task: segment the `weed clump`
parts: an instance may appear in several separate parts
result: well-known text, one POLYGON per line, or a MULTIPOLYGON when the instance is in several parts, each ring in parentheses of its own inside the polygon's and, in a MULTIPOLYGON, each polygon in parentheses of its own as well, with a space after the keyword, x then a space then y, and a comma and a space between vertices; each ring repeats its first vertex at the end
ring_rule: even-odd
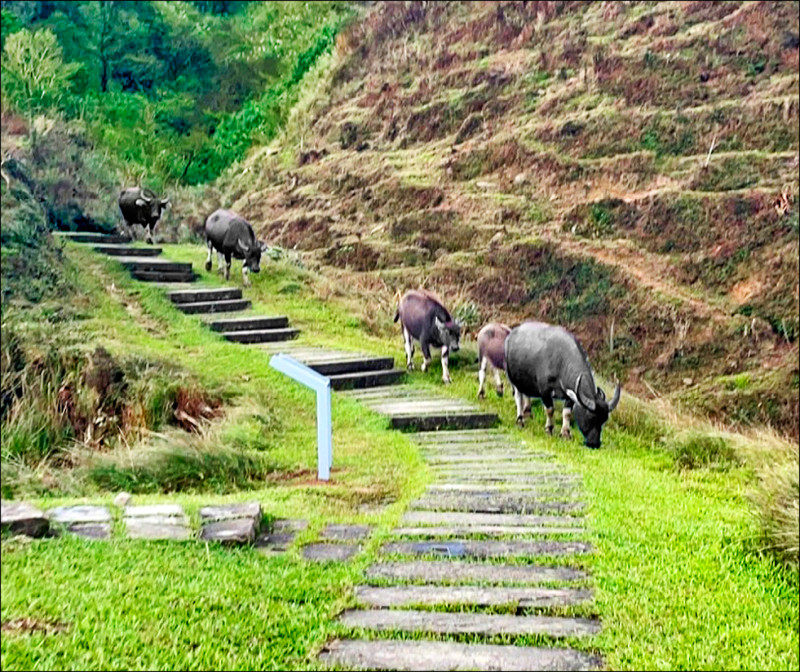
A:
POLYGON ((732 467, 740 464, 740 460, 733 446, 723 437, 700 432, 691 431, 677 436, 669 447, 676 467, 682 470, 691 470, 701 468, 708 468, 721 471, 727 471, 732 467))

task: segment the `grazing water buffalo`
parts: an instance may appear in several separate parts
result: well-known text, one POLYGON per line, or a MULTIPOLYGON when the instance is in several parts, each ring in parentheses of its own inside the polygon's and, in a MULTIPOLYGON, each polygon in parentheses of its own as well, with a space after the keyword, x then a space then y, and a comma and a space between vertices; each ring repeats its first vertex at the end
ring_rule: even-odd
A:
POLYGON ((577 424, 584 437, 586 447, 600 448, 602 427, 620 400, 621 388, 618 382, 613 397, 609 403, 602 389, 596 387, 593 374, 586 353, 575 337, 563 328, 529 320, 512 329, 505 342, 505 358, 507 375, 513 387, 517 406, 517 423, 522 426, 524 396, 541 398, 547 415, 545 429, 551 435, 553 430, 553 399, 565 399, 561 436, 570 439, 570 423, 573 410, 577 424))
POLYGON ((118 204, 125 222, 130 230, 135 223, 145 227, 147 232, 147 242, 153 245, 153 231, 162 213, 170 204, 169 198, 159 199, 153 191, 144 188, 134 187, 123 190, 120 194, 118 204))
POLYGON ((412 371, 414 350, 413 339, 418 339, 423 355, 422 371, 426 371, 431 361, 430 346, 440 347, 444 383, 450 383, 448 352, 459 350, 460 324, 455 321, 436 295, 426 290, 410 290, 402 297, 394 318, 394 322, 401 321, 407 357, 407 369, 412 371))
POLYGON ((505 370, 505 359, 504 346, 506 338, 511 331, 510 327, 500 323, 489 323, 480 330, 477 337, 479 369, 478 377, 479 381, 478 398, 485 398, 484 388, 487 368, 492 368, 494 375, 496 392, 499 397, 503 396, 504 387, 500 372, 505 370))
POLYGON ((232 257, 243 260, 242 271, 244 285, 250 287, 249 272, 258 273, 260 269, 260 261, 262 252, 267 246, 258 241, 250 224, 244 219, 232 211, 221 209, 214 212, 206 219, 204 229, 208 251, 208 255, 205 265, 206 272, 211 270, 212 251, 216 248, 218 256, 218 269, 223 270, 222 260, 224 256, 225 263, 225 279, 230 280, 230 270, 232 257))

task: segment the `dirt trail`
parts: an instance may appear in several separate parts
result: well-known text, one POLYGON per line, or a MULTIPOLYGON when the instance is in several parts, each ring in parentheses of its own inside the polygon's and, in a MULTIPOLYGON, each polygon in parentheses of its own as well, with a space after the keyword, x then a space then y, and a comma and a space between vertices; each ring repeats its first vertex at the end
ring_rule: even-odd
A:
POLYGON ((653 255, 631 246, 630 241, 599 241, 573 238, 563 233, 543 232, 542 237, 569 253, 591 258, 617 269, 624 274, 632 277, 636 282, 665 296, 679 301, 690 306, 697 315, 720 322, 726 321, 733 311, 724 306, 724 300, 720 299, 701 298, 687 288, 679 285, 669 279, 673 270, 662 260, 653 255))

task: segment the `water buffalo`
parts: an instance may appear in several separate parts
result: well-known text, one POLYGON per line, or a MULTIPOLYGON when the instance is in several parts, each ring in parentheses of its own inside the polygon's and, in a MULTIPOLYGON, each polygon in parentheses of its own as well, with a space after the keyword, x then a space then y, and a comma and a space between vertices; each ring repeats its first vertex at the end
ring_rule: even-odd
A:
POLYGON ((523 412, 524 396, 541 398, 547 415, 545 428, 549 435, 553 430, 553 399, 565 400, 561 434, 562 438, 570 438, 571 416, 574 410, 576 422, 584 438, 586 447, 600 448, 602 427, 620 400, 621 388, 618 382, 613 397, 609 403, 602 389, 596 387, 593 374, 585 351, 575 337, 563 328, 539 322, 527 321, 511 330, 505 342, 505 358, 507 375, 513 387, 517 406, 517 423, 523 426, 523 412))
POLYGON ((153 231, 163 212, 170 204, 169 198, 161 199, 153 192, 145 188, 134 187, 125 189, 121 192, 118 200, 119 208, 127 226, 131 231, 134 224, 138 224, 146 228, 148 243, 153 244, 153 231))
POLYGON ((222 209, 218 209, 206 219, 204 229, 208 251, 208 255, 205 265, 206 271, 210 271, 212 263, 212 253, 215 248, 218 255, 218 269, 223 270, 222 262, 223 256, 225 261, 225 279, 230 280, 230 270, 232 257, 243 260, 242 271, 244 285, 250 287, 249 272, 258 273, 260 269, 260 262, 262 251, 268 247, 258 241, 250 224, 244 219, 232 211, 222 209))
POLYGON ((439 298, 431 292, 422 289, 408 291, 401 299, 394 318, 394 322, 401 321, 407 358, 407 369, 412 371, 414 350, 413 339, 418 339, 423 355, 422 371, 426 371, 431 361, 430 346, 440 347, 444 383, 450 383, 449 366, 449 351, 459 351, 460 324, 454 320, 439 298))
POLYGON ((492 322, 486 325, 480 330, 477 337, 479 369, 478 377, 479 381, 478 397, 482 399, 485 395, 484 387, 485 383, 487 368, 492 368, 494 375, 496 392, 499 397, 503 396, 504 387, 500 372, 505 370, 505 362, 504 343, 511 329, 507 325, 492 322))

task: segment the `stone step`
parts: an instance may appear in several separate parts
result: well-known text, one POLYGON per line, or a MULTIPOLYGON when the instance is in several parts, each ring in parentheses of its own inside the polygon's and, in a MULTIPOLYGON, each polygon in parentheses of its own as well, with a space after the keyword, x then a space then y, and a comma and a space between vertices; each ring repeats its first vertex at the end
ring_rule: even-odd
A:
POLYGON ((439 511, 465 511, 477 513, 521 513, 544 512, 563 513, 581 511, 584 507, 584 503, 577 501, 543 500, 520 496, 514 497, 505 495, 491 496, 480 496, 468 495, 452 496, 439 494, 428 498, 421 498, 411 503, 410 508, 417 509, 439 511))
POLYGON ((52 231, 54 237, 78 243, 118 244, 130 243, 132 239, 128 236, 123 234, 110 234, 90 232, 78 232, 52 231))
MULTIPOLYGON (((439 443, 423 442, 416 443, 425 454, 434 456, 439 455, 452 455, 469 454, 477 451, 482 454, 486 452, 515 451, 528 455, 546 454, 534 452, 523 444, 506 440, 501 440, 481 442, 471 442, 465 443, 456 441, 450 442, 446 435, 442 435, 439 443)), ((545 453, 552 456, 552 453, 545 453)))
POLYGON ((183 303, 177 303, 176 307, 183 312, 189 314, 224 312, 239 311, 247 309, 251 306, 250 300, 242 299, 235 299, 231 300, 223 300, 203 302, 183 303))
POLYGON ((288 327, 289 322, 287 317, 283 316, 269 317, 249 317, 220 320, 217 319, 210 322, 209 326, 213 331, 229 333, 243 331, 250 331, 272 329, 280 329, 288 327))
POLYGON ((439 475, 437 483, 469 483, 490 485, 507 483, 530 484, 538 484, 548 482, 560 482, 569 483, 580 482, 579 476, 572 474, 565 474, 553 468, 512 472, 502 471, 494 474, 482 471, 469 473, 433 471, 439 475))
POLYGON ((167 271, 132 271, 131 275, 135 279, 145 282, 161 282, 168 283, 172 282, 176 283, 193 282, 196 278, 195 274, 191 271, 187 272, 181 271, 177 272, 167 271))
MULTIPOLYGON (((448 442, 461 441, 490 441, 498 439, 513 439, 504 430, 488 430, 480 429, 478 430, 468 430, 452 431, 448 433, 446 438, 448 442)), ((435 443, 441 442, 444 437, 438 432, 421 432, 415 436, 413 440, 420 442, 429 441, 435 443)))
POLYGON ((428 453, 426 457, 428 462, 432 464, 460 464, 468 465, 472 463, 489 463, 494 464, 500 461, 504 461, 518 463, 523 461, 544 460, 551 460, 556 456, 551 453, 537 453, 522 451, 497 450, 497 451, 486 450, 480 453, 466 453, 444 454, 428 453))
POLYGON ((114 258, 118 261, 127 269, 138 272, 147 271, 151 272, 156 271, 164 273, 168 272, 173 273, 192 273, 192 264, 188 262, 176 262, 165 259, 154 258, 121 256, 114 258))
POLYGON ((472 540, 464 539, 448 539, 447 541, 397 542, 387 542, 381 547, 381 552, 386 555, 409 555, 413 556, 434 555, 449 557, 464 557, 481 558, 554 556, 590 553, 592 546, 586 542, 576 541, 556 541, 550 540, 518 541, 472 540))
POLYGON ((134 247, 126 245, 100 244, 93 247, 94 251, 111 256, 146 257, 158 256, 162 253, 162 249, 157 247, 134 247))
POLYGON ((449 526, 398 527, 392 530, 391 535, 397 537, 455 537, 484 536, 538 536, 554 534, 577 534, 586 532, 584 528, 573 526, 564 527, 544 526, 535 527, 529 526, 481 525, 472 525, 470 526, 449 526))
POLYGON ((502 587, 498 586, 487 587, 473 586, 404 585, 383 587, 375 586, 356 586, 355 595, 357 602, 362 605, 384 608, 395 607, 408 607, 416 605, 436 606, 447 605, 465 605, 485 607, 514 605, 520 608, 531 608, 572 606, 586 603, 592 599, 592 591, 585 588, 502 587))
POLYGON ((388 370, 392 370, 394 366, 394 359, 390 357, 361 357, 357 358, 344 358, 340 360, 322 361, 314 362, 308 365, 314 370, 323 375, 330 376, 363 372, 374 372, 388 370))
POLYGON ((370 640, 345 640, 330 642, 319 656, 321 662, 331 665, 359 669, 438 672, 456 670, 506 670, 512 672, 527 670, 584 670, 597 669, 603 663, 599 657, 566 648, 541 648, 504 645, 468 644, 436 641, 370 640))
POLYGON ((331 382, 331 388, 334 390, 362 388, 390 385, 402 378, 406 374, 405 370, 394 368, 396 369, 365 371, 327 375, 331 382))
POLYGON ((299 330, 292 328, 280 328, 276 329, 264 329, 248 331, 237 331, 223 332, 222 334, 227 340, 244 344, 270 342, 283 341, 294 339, 299 334, 299 330))
POLYGON ((381 610, 347 610, 339 618, 339 622, 348 627, 379 631, 396 631, 447 634, 479 634, 487 636, 506 635, 544 635, 552 637, 585 636, 597 634, 601 630, 600 622, 596 619, 473 613, 453 613, 429 611, 397 610, 379 609, 381 610))
POLYGON ((423 525, 484 525, 541 526, 550 525, 563 527, 569 525, 581 525, 584 519, 576 516, 533 515, 529 514, 480 513, 462 512, 452 512, 419 510, 406 512, 401 521, 406 524, 423 525))
POLYGON ((442 399, 398 400, 388 399, 384 401, 371 401, 367 404, 372 410, 387 415, 412 412, 413 413, 419 413, 449 411, 471 411, 476 410, 473 406, 466 402, 459 400, 442 399))
POLYGON ((49 520, 43 512, 27 502, 11 501, 0 501, 0 528, 4 532, 8 532, 12 534, 22 534, 32 537, 42 537, 49 531, 49 520))
POLYGON ((458 411, 449 411, 433 412, 416 414, 412 412, 393 415, 389 415, 392 428, 407 431, 417 431, 446 430, 454 428, 471 427, 490 427, 499 423, 499 417, 496 413, 484 412, 458 411))
POLYGON ((174 303, 179 304, 220 301, 233 300, 242 298, 242 290, 239 288, 197 288, 199 289, 180 290, 169 292, 168 297, 174 303))
POLYGON ((111 515, 107 508, 102 506, 79 505, 71 506, 57 507, 48 511, 47 516, 52 524, 63 526, 69 532, 79 536, 91 539, 105 539, 111 536, 111 515))
POLYGON ((181 506, 176 504, 127 506, 124 510, 124 519, 129 537, 136 539, 163 540, 184 540, 192 538, 192 533, 189 527, 189 521, 181 506))
POLYGON ((504 483, 500 482, 488 484, 482 483, 462 483, 454 482, 436 483, 428 486, 426 493, 430 495, 447 494, 465 495, 476 494, 485 496, 492 494, 524 494, 545 497, 554 491, 572 492, 576 485, 575 483, 564 483, 553 481, 540 483, 533 480, 527 483, 504 483))
POLYGON ((581 581, 588 579, 588 574, 584 571, 570 567, 551 567, 532 565, 518 565, 490 564, 452 560, 416 560, 408 562, 382 562, 371 565, 366 571, 366 578, 397 581, 412 581, 435 584, 444 583, 478 583, 501 584, 506 583, 529 584, 581 581))

